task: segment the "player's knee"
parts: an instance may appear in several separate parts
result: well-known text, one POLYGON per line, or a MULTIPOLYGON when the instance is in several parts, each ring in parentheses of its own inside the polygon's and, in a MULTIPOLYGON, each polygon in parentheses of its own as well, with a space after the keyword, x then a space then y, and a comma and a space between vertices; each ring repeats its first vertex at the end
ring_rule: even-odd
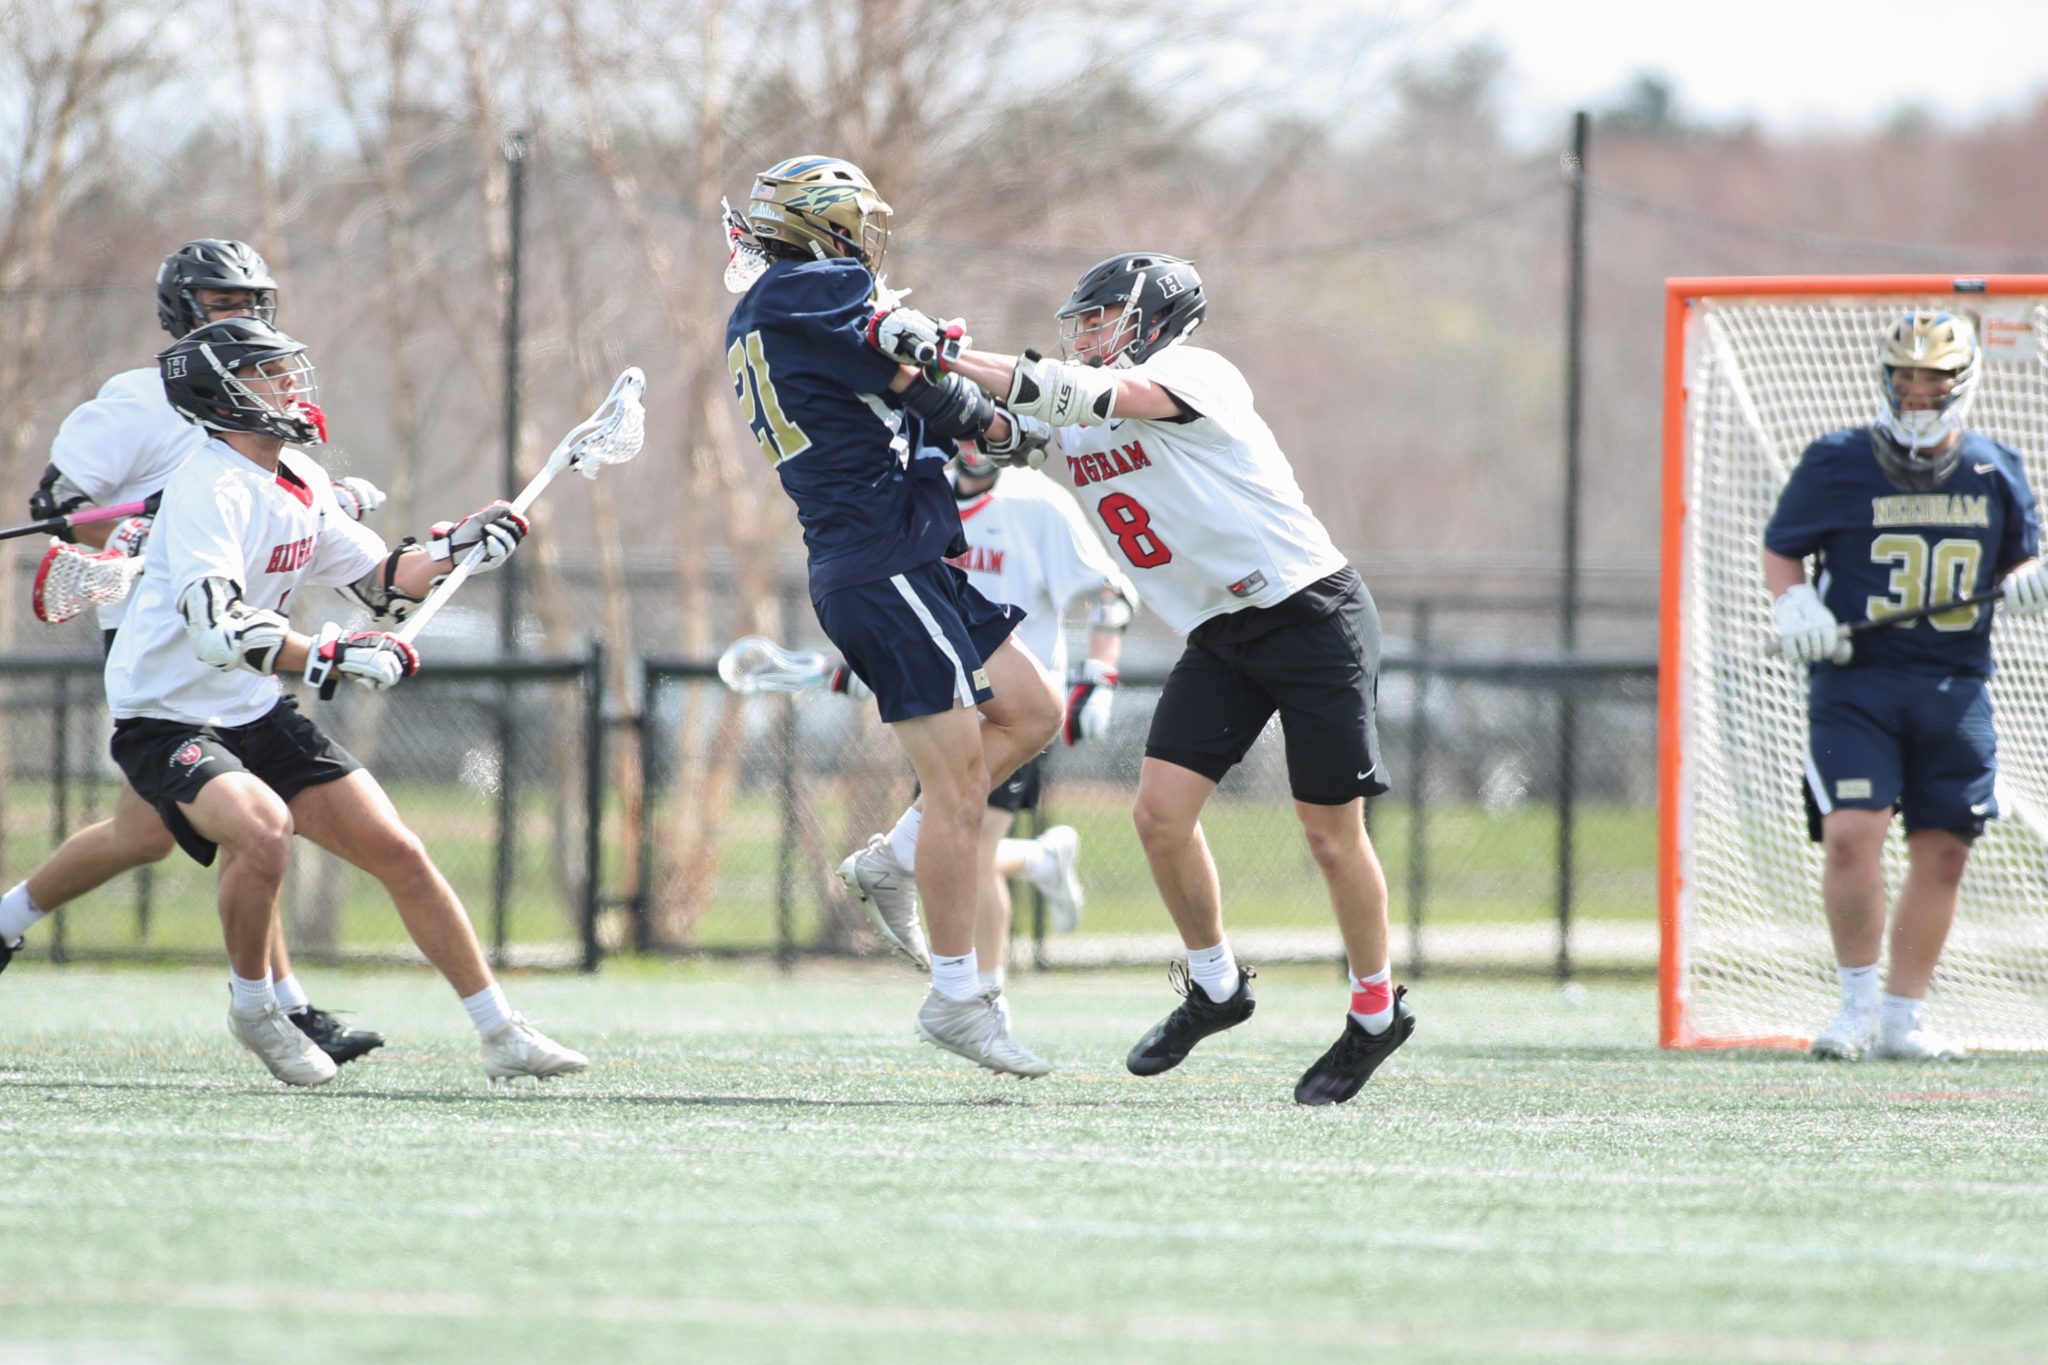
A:
POLYGON ((1363 858, 1366 846, 1362 827, 1337 826, 1324 822, 1304 822, 1304 833, 1309 853, 1320 869, 1326 872, 1347 866, 1363 858))
POLYGON ((411 880, 432 874, 431 859, 422 840, 406 825, 394 823, 377 830, 362 852, 365 865, 382 880, 411 880))
POLYGON ((1158 801, 1148 800, 1142 789, 1133 807, 1132 818, 1141 845, 1147 850, 1175 845, 1184 841, 1191 836, 1193 825, 1176 810, 1158 801))
POLYGON ((281 802, 252 805, 238 814, 233 826, 219 842, 232 858, 246 870, 281 881, 289 865, 294 828, 289 810, 281 802))

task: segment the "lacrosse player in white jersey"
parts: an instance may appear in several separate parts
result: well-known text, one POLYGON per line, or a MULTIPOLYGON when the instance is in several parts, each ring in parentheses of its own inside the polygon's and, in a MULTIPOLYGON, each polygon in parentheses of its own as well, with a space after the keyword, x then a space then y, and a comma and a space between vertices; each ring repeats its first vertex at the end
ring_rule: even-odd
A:
POLYGON ((295 832, 366 871, 385 885, 414 942, 456 990, 481 1035, 484 1066, 491 1079, 581 1071, 588 1059, 550 1040, 512 1010, 487 965, 460 901, 373 777, 299 712, 278 677, 301 670, 310 689, 327 698, 343 678, 378 691, 415 674, 419 657, 402 638, 379 630, 348 632, 330 622, 315 638, 293 632, 284 612, 302 584, 346 588, 383 617, 398 617, 427 593, 446 565, 481 548, 485 569, 510 557, 528 526, 502 501, 432 529, 427 548, 406 541, 395 549, 340 512, 320 466, 287 444, 317 444, 312 364, 304 347, 256 318, 210 322, 160 353, 163 382, 173 407, 214 435, 171 475, 127 617, 109 659, 105 686, 116 726, 110 751, 141 798, 153 806, 180 846, 204 866, 220 860, 219 907, 231 966, 229 1030, 287 1085, 319 1085, 336 1075, 334 1060, 286 1020, 269 977, 267 952, 295 832))
MULTIPOLYGON (((1072 675, 1061 733, 1067 746, 1103 736, 1109 727, 1122 640, 1137 608, 1137 593, 1088 527, 1075 500, 1036 469, 1007 469, 968 444, 948 469, 966 542, 965 552, 949 559, 987 599, 1023 608, 1027 614, 1013 634, 1055 678, 1065 676, 1068 650, 1062 617, 1078 600, 1089 603, 1089 653, 1072 675)), ((975 937, 978 975, 984 987, 1003 986, 1013 910, 1008 881, 1020 877, 1031 881, 1044 897, 1056 929, 1067 932, 1078 925, 1086 897, 1077 872, 1079 838, 1071 826, 1053 826, 1032 839, 1009 838, 1018 811, 1039 807, 1046 755, 1041 751, 990 792, 982 819, 975 937)), ((829 678, 829 689, 861 700, 872 694, 842 661, 829 678)))
POLYGON ((1374 724, 1380 626, 1370 593, 1311 512, 1240 371, 1221 355, 1186 343, 1206 313, 1204 287, 1190 262, 1158 253, 1131 251, 1088 269, 1060 310, 1063 359, 969 350, 961 327, 901 308, 880 313, 870 330, 878 349, 907 362, 962 375, 991 393, 1005 409, 981 442, 994 458, 1036 464, 1049 450, 1109 545, 1128 565, 1145 603, 1188 640, 1154 713, 1133 816, 1155 880, 1187 948, 1187 966, 1172 973, 1185 1000, 1133 1047, 1126 1063, 1135 1075, 1156 1075, 1177 1066, 1200 1040, 1251 1017, 1251 971, 1237 964, 1224 932, 1219 879, 1198 820, 1221 778, 1243 758, 1276 710, 1280 717, 1295 808, 1329 891, 1350 962, 1352 995, 1342 1035, 1301 1077, 1294 1094, 1301 1104, 1340 1103, 1352 1097, 1414 1030, 1414 1015, 1389 976, 1386 882, 1363 823, 1363 799, 1387 790, 1374 724))
MULTIPOLYGON (((172 472, 206 441, 206 433, 178 414, 168 403, 157 366, 117 373, 64 420, 52 445, 50 463, 28 504, 37 521, 94 507, 141 501, 160 493, 172 472)), ((156 813, 124 781, 112 816, 76 832, 0 900, 0 970, 4 968, 28 931, 55 910, 121 874, 166 858, 176 845, 156 813)), ((155 279, 158 322, 175 339, 214 319, 254 316, 273 323, 278 289, 260 255, 239 240, 201 239, 184 244, 165 259, 155 279)), ((290 1020, 342 1064, 384 1043, 383 1035, 349 1025, 311 1002, 296 977, 280 930, 271 947, 269 966, 290 1020)), ((147 515, 79 526, 64 537, 127 558, 141 555, 153 522, 147 515)), ((332 486, 336 503, 358 521, 385 498, 366 478, 346 478, 332 486)), ((96 608, 105 648, 110 649, 127 607, 125 598, 96 608)))

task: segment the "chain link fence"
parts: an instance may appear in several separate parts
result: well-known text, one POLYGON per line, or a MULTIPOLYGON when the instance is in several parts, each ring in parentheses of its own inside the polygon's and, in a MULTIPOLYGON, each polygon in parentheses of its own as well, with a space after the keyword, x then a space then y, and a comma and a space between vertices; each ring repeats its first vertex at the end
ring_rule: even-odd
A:
MULTIPOLYGON (((608 660, 597 650, 568 659, 438 664, 387 695, 347 691, 314 711, 324 729, 371 767, 455 886, 499 964, 594 967, 605 951, 801 956, 874 954, 881 946, 834 873, 841 859, 892 823, 913 795, 913 776, 871 706, 827 693, 738 696, 721 686, 708 659, 615 660, 638 685, 608 679, 628 703, 602 707, 608 660)), ((1431 612, 1394 607, 1380 686, 1380 736, 1394 791, 1370 804, 1368 822, 1391 884, 1394 957, 1410 977, 1437 969, 1554 972, 1648 969, 1655 957, 1655 665, 1644 658, 1561 659, 1534 649, 1460 652, 1474 632, 1431 630, 1431 612)), ((1019 835, 1064 823, 1079 832, 1087 907, 1077 931, 1055 934, 1029 885, 1017 887, 1018 962, 1046 967, 1158 961, 1178 947, 1129 818, 1145 740, 1171 652, 1160 642, 1135 648, 1105 739, 1051 752, 1041 808, 1019 816, 1019 835)), ((66 835, 110 813, 119 786, 95 656, 0 657, 0 832, 8 880, 24 875, 66 835)), ((1232 938, 1250 961, 1337 959, 1340 949, 1325 890, 1294 817, 1280 740, 1269 732, 1224 783, 1202 821, 1221 875, 1232 938)), ((56 913, 28 949, 60 958, 144 956, 211 960, 219 953, 213 873, 176 854, 56 913)), ((308 961, 415 958, 390 901, 372 880, 301 842, 283 906, 293 952, 308 961)))
MULTIPOLYGON (((603 658, 594 650, 583 658, 437 666, 390 693, 375 696, 347 687, 328 703, 309 703, 320 726, 376 775, 465 903, 488 952, 499 966, 593 965, 594 879, 602 731, 597 701, 603 658)), ((9 881, 23 877, 68 835, 111 814, 122 778, 106 752, 110 728, 97 656, 0 657, 0 840, 9 881)), ((161 863, 121 877, 53 914, 28 941, 27 954, 63 959, 131 957, 218 960, 221 950, 213 871, 176 852, 161 863)), ((300 961, 419 960, 387 895, 373 879, 302 840, 297 845, 283 899, 288 944, 300 961)))

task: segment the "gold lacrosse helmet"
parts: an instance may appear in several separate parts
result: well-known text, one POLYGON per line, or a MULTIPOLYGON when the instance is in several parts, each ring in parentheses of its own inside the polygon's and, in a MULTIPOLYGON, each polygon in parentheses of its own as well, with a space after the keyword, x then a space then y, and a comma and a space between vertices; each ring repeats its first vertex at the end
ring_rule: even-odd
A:
POLYGON ((1966 316, 1928 309, 1905 312, 1885 335, 1880 351, 1885 406, 1879 424, 1908 453, 1941 444, 1950 433, 1961 429, 1975 395, 1979 371, 1980 349, 1974 325, 1966 316), (1953 376, 1949 392, 1930 409, 1902 410, 1897 376, 1904 370, 1937 371, 1953 376))
POLYGON ((823 156, 801 156, 777 163, 757 177, 744 211, 745 224, 762 242, 787 244, 806 256, 855 258, 879 278, 889 236, 892 211, 863 171, 847 160, 823 156))

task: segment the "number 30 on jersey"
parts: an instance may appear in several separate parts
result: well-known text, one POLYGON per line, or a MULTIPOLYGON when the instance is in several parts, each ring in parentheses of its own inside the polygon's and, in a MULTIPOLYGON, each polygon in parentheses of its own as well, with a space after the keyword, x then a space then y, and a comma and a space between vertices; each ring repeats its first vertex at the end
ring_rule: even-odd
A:
POLYGON ((781 407, 762 347, 760 333, 756 330, 748 333, 728 349, 728 363, 737 396, 747 415, 747 421, 765 455, 775 464, 809 450, 811 441, 800 428, 788 420, 781 407))

